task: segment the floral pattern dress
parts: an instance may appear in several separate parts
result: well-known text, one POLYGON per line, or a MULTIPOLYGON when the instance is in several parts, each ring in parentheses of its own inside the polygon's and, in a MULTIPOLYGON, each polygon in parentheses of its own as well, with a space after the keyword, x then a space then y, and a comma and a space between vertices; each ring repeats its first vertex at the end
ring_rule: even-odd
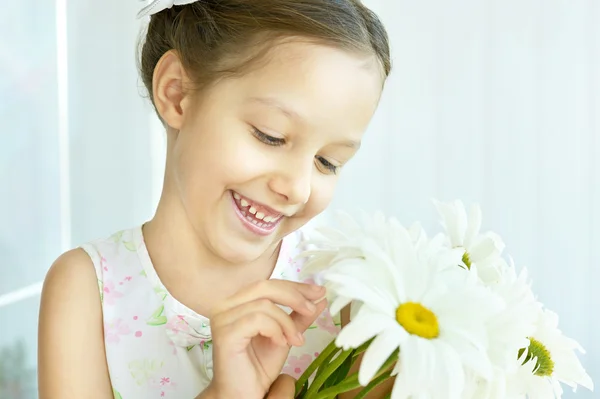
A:
MULTIPOLYGON (((172 297, 160 280, 152 264, 139 227, 119 232, 108 238, 94 241, 81 246, 92 259, 96 271, 103 310, 104 336, 107 361, 115 399, 164 398, 193 399, 207 387, 213 374, 210 320, 190 309, 172 297)), ((292 348, 283 371, 297 378, 320 352, 339 333, 339 322, 334 321, 326 309, 305 334, 305 346, 292 348)), ((278 259, 271 278, 299 281, 302 264, 294 260, 303 234, 297 231, 284 238, 278 259)))

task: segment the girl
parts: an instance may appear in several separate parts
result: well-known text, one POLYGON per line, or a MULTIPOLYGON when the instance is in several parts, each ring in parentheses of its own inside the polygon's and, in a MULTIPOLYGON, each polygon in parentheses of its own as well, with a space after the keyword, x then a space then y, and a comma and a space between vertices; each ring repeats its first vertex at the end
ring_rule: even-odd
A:
POLYGON ((360 147, 361 138, 377 106, 390 66, 387 36, 378 18, 357 0, 181 0, 156 0, 141 12, 151 17, 141 52, 141 76, 167 133, 167 162, 162 195, 154 217, 141 226, 84 245, 60 256, 47 275, 42 297, 39 333, 39 385, 41 398, 179 398, 261 399, 266 395, 293 398, 288 379, 277 379, 282 372, 297 377, 338 331, 325 309, 324 288, 297 280, 301 265, 292 262, 300 237, 299 228, 327 208, 340 171, 360 147))

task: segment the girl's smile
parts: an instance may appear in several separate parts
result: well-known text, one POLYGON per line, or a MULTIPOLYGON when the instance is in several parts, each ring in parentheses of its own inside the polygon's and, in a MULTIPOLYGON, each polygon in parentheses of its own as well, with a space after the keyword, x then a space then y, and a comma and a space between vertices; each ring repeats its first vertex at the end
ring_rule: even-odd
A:
POLYGON ((267 236, 273 233, 277 228, 284 217, 283 213, 277 211, 269 207, 233 191, 230 191, 233 205, 236 214, 245 228, 258 235, 263 236, 267 236))

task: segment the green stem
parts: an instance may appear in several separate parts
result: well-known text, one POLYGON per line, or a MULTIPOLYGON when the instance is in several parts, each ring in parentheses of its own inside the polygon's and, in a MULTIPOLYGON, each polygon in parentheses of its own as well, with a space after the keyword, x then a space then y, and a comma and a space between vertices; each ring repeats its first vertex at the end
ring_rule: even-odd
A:
MULTIPOLYGON (((315 377, 321 374, 323 371, 329 364, 333 358, 339 351, 340 350, 336 351, 332 351, 323 361, 319 366, 316 372, 315 377)), ((342 349, 340 348, 339 348, 337 349, 342 349)))
POLYGON ((385 381, 391 376, 392 370, 389 370, 371 381, 370 383, 355 396, 354 399, 363 399, 374 389, 379 385, 385 381))
POLYGON ((351 376, 337 385, 326 389, 316 394, 316 396, 312 397, 307 396, 307 398, 314 399, 327 399, 334 398, 338 395, 345 392, 351 391, 360 387, 361 386, 358 380, 358 374, 355 373, 351 376))
POLYGON ((374 339, 370 339, 358 347, 353 354, 353 358, 355 358, 359 356, 361 354, 366 351, 366 350, 369 346, 373 340, 374 339))
POLYGON ((326 359, 331 355, 332 356, 341 349, 335 345, 335 338, 319 355, 309 366, 297 381, 296 384, 296 395, 301 392, 304 385, 315 371, 323 362, 326 359))
MULTIPOLYGON (((358 380, 358 373, 354 373, 336 386, 330 387, 318 393, 316 396, 312 397, 307 392, 306 398, 315 399, 327 399, 334 398, 338 395, 358 388, 361 386, 358 380)), ((364 395, 376 386, 390 377, 392 370, 390 370, 398 359, 399 351, 395 351, 384 363, 371 381, 359 394, 360 395, 366 390, 368 391, 364 395), (372 386, 371 386, 375 381, 379 381, 372 386)), ((355 399, 362 398, 359 395, 355 399)))
POLYGON ((310 386, 308 391, 305 397, 311 398, 315 395, 331 374, 336 370, 343 364, 345 360, 354 350, 350 349, 349 350, 341 352, 336 359, 335 359, 324 369, 320 375, 316 376, 314 380, 310 386))

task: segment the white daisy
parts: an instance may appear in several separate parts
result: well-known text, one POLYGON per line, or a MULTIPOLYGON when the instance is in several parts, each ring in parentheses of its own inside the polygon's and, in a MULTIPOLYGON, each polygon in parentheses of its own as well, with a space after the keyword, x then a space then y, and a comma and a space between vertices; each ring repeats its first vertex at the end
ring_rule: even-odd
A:
POLYGON ((337 295, 330 309, 334 314, 354 299, 362 304, 354 319, 338 334, 336 344, 346 349, 355 348, 374 337, 362 360, 358 380, 363 386, 369 382, 392 353, 400 349, 399 359, 393 370, 397 376, 392 395, 393 399, 409 398, 413 395, 428 394, 430 398, 459 399, 464 386, 464 368, 491 378, 491 364, 487 356, 487 332, 484 323, 501 309, 501 301, 481 285, 475 276, 458 267, 464 251, 447 249, 421 240, 418 245, 411 234, 396 221, 392 220, 388 224, 376 222, 382 231, 369 231, 361 236, 353 229, 354 239, 350 243, 342 239, 339 232, 328 231, 329 237, 336 239, 320 243, 322 247, 328 247, 329 251, 312 251, 309 262, 313 266, 323 262, 330 266, 323 274, 323 278, 331 284, 328 288, 337 295), (318 260, 319 255, 327 258, 318 260))
MULTIPOLYGON (((362 211, 358 213, 361 223, 357 222, 351 215, 341 211, 337 211, 335 219, 340 229, 324 226, 317 227, 312 235, 302 244, 308 249, 299 254, 298 258, 305 259, 300 278, 311 279, 320 284, 324 284, 323 275, 331 266, 343 261, 356 259, 362 256, 361 246, 368 240, 370 245, 374 246, 385 252, 390 251, 390 231, 383 213, 377 212, 371 217, 362 211)), ((358 311, 361 303, 357 299, 340 296, 335 289, 335 284, 328 282, 327 298, 330 305, 331 313, 335 314, 351 303, 352 318, 358 311)), ((419 238, 424 237, 424 231, 415 224, 411 230, 415 240, 425 241, 419 238)), ((381 281, 381 277, 373 275, 374 281, 381 281)))
POLYGON ((502 260, 498 265, 499 277, 498 281, 488 285, 489 289, 504 300, 505 308, 495 317, 488 321, 487 325, 490 338, 490 344, 489 355, 494 365, 504 370, 514 363, 515 354, 520 349, 526 347, 529 343, 527 338, 533 334, 536 328, 536 322, 542 308, 541 303, 537 301, 531 288, 526 268, 518 274, 511 258, 509 265, 502 260))
POLYGON ((585 371, 575 354, 575 350, 585 353, 582 347, 575 341, 563 335, 558 328, 558 315, 548 310, 544 310, 539 313, 536 330, 530 338, 528 347, 520 351, 518 359, 519 367, 514 375, 508 376, 509 388, 509 393, 521 395, 530 399, 560 399, 562 395, 562 388, 560 383, 570 386, 575 391, 579 384, 593 392, 593 383, 590 377, 585 371))
MULTIPOLYGON (((486 323, 489 338, 488 355, 492 363, 494 370, 492 379, 485 380, 472 372, 468 377, 467 391, 463 395, 463 399, 522 399, 517 395, 510 395, 507 391, 507 377, 517 372, 519 366, 517 356, 519 350, 529 346, 529 337, 536 331, 536 322, 543 306, 535 299, 525 269, 518 273, 511 259, 510 265, 504 262, 499 265, 500 276, 499 280, 488 285, 489 289, 503 300, 505 308, 486 323)), ((476 269, 475 264, 470 270, 476 269)))
POLYGON ((459 200, 447 203, 433 201, 442 219, 442 225, 445 229, 448 236, 449 245, 453 248, 462 248, 464 251, 463 262, 466 267, 470 268, 473 263, 478 265, 480 277, 486 282, 494 281, 499 277, 499 273, 497 269, 497 263, 504 248, 504 244, 500 237, 494 233, 490 232, 484 234, 480 234, 482 217, 480 207, 476 204, 471 207, 468 217, 464 204, 459 200))

